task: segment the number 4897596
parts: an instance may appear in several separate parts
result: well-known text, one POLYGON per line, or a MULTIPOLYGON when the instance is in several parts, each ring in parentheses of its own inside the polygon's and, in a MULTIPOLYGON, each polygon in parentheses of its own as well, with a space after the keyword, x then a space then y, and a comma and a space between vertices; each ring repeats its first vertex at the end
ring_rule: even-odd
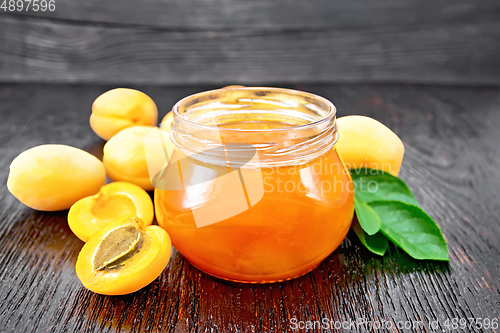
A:
POLYGON ((28 10, 35 11, 55 11, 56 7, 55 4, 55 0, 3 0, 3 1, 0 7, 0 10, 12 12, 17 11, 30 11, 28 10))

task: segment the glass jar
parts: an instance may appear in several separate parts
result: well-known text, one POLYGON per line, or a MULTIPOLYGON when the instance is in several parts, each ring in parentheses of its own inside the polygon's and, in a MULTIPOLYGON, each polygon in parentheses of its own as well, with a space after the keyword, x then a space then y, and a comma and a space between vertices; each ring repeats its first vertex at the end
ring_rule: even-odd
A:
POLYGON ((158 223, 168 232, 175 248, 200 270, 220 278, 239 282, 264 283, 288 280, 309 272, 336 249, 346 236, 353 216, 354 190, 350 175, 334 148, 338 137, 335 119, 336 110, 331 102, 313 94, 282 88, 238 87, 202 92, 182 99, 174 106, 170 137, 175 147, 167 167, 155 178, 155 206, 158 223))

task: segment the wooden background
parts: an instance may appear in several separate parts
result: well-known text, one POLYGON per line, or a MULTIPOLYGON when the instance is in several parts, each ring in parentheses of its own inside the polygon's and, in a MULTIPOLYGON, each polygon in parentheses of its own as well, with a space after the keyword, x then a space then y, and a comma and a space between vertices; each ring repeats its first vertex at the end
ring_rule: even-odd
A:
MULTIPOLYGON (((383 259, 366 251, 352 233, 319 267, 303 277, 288 282, 269 285, 245 285, 226 282, 204 275, 175 251, 167 268, 152 284, 134 294, 118 297, 101 296, 84 289, 73 270, 82 242, 73 235, 67 225, 66 212, 46 213, 30 210, 15 199, 4 186, 0 186, 0 332, 291 332, 290 319, 347 322, 363 318, 369 321, 424 322, 424 327, 383 330, 356 328, 351 332, 450 332, 445 320, 476 318, 500 319, 500 41, 500 0, 55 0, 55 12, 0 12, 0 182, 5 185, 11 160, 24 150, 44 143, 61 143, 80 147, 101 158, 103 143, 91 130, 88 123, 92 101, 106 90, 122 85, 142 90, 155 100, 163 117, 176 101, 190 94, 228 84, 275 85, 310 91, 330 99, 338 107, 338 115, 364 114, 383 122, 401 137, 406 147, 401 176, 415 193, 424 208, 440 225, 450 247, 450 263, 414 261, 393 246, 383 259), (428 323, 437 321, 437 330, 428 323)), ((473 327, 452 332, 500 332, 473 327)), ((342 332, 335 328, 308 332, 342 332)))
POLYGON ((489 85, 500 83, 500 0, 186 0, 104 0, 55 0, 56 10, 52 12, 5 12, 0 9, 0 82, 106 83, 118 84, 129 83, 162 84, 236 83, 249 84, 343 82, 404 82, 489 85))
MULTIPOLYGON (((5 332, 229 332, 293 332, 289 320, 320 320, 324 318, 342 323, 364 318, 369 321, 389 321, 393 324, 422 321, 424 326, 413 329, 371 330, 360 327, 350 331, 331 329, 313 332, 500 332, 475 328, 448 330, 446 319, 487 318, 500 320, 500 191, 499 88, 444 87, 412 85, 294 85, 289 86, 319 94, 333 101, 339 109, 339 115, 361 114, 373 117, 386 124, 401 137, 406 147, 401 176, 415 193, 424 208, 439 224, 449 245, 450 263, 413 260, 393 246, 383 259, 368 252, 351 232, 337 250, 312 272, 292 281, 268 285, 245 285, 225 282, 203 274, 175 251, 165 271, 150 285, 131 295, 110 297, 94 294, 83 287, 75 274, 74 265, 83 243, 70 231, 66 219, 67 211, 52 213, 37 212, 26 207, 9 194, 5 186, 0 186, 0 331, 5 332), (439 321, 436 330, 428 322, 439 321)), ((12 159, 26 149, 44 143, 62 143, 83 148, 101 158, 103 142, 90 129, 88 119, 94 98, 113 86, 77 85, 28 85, 2 84, 0 89, 0 183, 5 184, 12 159)), ((155 100, 162 116, 182 97, 214 86, 165 87, 137 85, 155 100)))

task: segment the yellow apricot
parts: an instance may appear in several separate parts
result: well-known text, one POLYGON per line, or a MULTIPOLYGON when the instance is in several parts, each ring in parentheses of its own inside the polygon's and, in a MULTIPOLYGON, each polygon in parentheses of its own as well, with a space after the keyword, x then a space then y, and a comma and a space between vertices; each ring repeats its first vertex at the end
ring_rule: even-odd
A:
POLYGON ((168 263, 171 251, 171 241, 167 232, 158 226, 146 226, 139 218, 126 215, 110 223, 93 235, 83 247, 78 256, 75 269, 77 275, 84 287, 96 293, 108 295, 122 295, 134 292, 148 285, 160 275, 168 263))
POLYGON ((147 126, 134 126, 123 130, 118 133, 105 144, 104 148, 103 163, 110 178, 114 180, 130 182, 139 186, 148 191, 154 190, 151 180, 164 166, 167 162, 173 148, 166 132, 157 127, 147 126), (165 155, 166 150, 170 153, 165 155))
POLYGON ((172 111, 168 113, 165 115, 160 124, 161 129, 166 131, 169 132, 171 131, 171 124, 173 120, 173 113, 172 111))
POLYGON ((148 193, 138 186, 127 182, 114 182, 102 187, 98 193, 92 196, 86 197, 76 202, 69 211, 68 216, 68 223, 70 228, 76 236, 85 242, 94 234, 109 223, 124 215, 131 215, 136 216, 142 220, 146 225, 151 225, 154 217, 154 210, 152 201, 148 193))
POLYGON ((337 119, 339 138, 336 144, 336 148, 344 163, 349 169, 355 169, 364 167, 381 170, 397 176, 399 172, 403 158, 404 152, 404 146, 400 138, 386 126, 372 118, 364 116, 345 116, 337 119))
POLYGON ((137 125, 157 126, 158 114, 157 108, 153 100, 145 94, 137 90, 124 88, 118 88, 106 92, 99 96, 94 102, 92 108, 92 114, 90 118, 90 124, 95 133, 103 139, 108 140, 121 130, 125 128, 137 125))
POLYGON ((230 86, 226 86, 220 89, 226 89, 239 88, 243 88, 246 86, 240 85, 228 85, 230 86))
POLYGON ((77 201, 87 196, 97 193, 105 181, 106 176, 104 167, 100 160, 83 150, 64 145, 48 144, 35 147, 25 151, 15 158, 11 164, 7 185, 9 191, 25 205, 34 209, 44 211, 55 211, 67 209, 77 201))

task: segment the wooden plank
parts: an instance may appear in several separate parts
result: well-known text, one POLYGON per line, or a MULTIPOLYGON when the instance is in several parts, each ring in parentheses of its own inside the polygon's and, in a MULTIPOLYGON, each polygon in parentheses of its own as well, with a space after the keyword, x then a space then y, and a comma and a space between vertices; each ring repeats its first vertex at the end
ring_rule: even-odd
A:
POLYGON ((206 83, 240 83, 244 84, 282 82, 429 82, 463 84, 500 84, 500 43, 500 22, 460 24, 444 26, 429 25, 403 29, 382 27, 360 30, 337 30, 290 32, 249 30, 193 31, 169 31, 145 28, 100 26, 47 21, 43 19, 8 17, 2 16, 0 23, 0 81, 15 82, 85 82, 173 84, 206 83))
POLYGON ((33 7, 27 11, 16 12, 16 14, 66 20, 131 25, 141 25, 177 29, 221 29, 244 28, 275 29, 311 29, 369 27, 384 25, 400 26, 434 24, 442 25, 452 23, 496 21, 500 12, 500 2, 493 0, 381 0, 377 1, 355 0, 346 1, 338 0, 261 0, 257 1, 237 0, 151 0, 138 2, 133 0, 107 1, 92 0, 54 0, 56 9, 52 11, 33 11, 33 7))
MULTIPOLYGON (((319 267, 303 277, 287 282, 269 285, 234 284, 209 277, 192 266, 175 251, 168 267, 151 285, 131 295, 112 297, 98 295, 83 289, 73 269, 82 244, 67 227, 66 212, 44 213, 28 209, 9 194, 5 186, 0 188, 0 322, 3 331, 28 332, 292 332, 291 320, 330 320, 334 323, 353 322, 361 318, 371 322, 412 323, 423 322, 423 327, 371 330, 356 326, 351 332, 432 332, 451 331, 445 325, 447 318, 499 318, 500 292, 499 254, 500 214, 498 189, 500 185, 500 147, 498 141, 500 89, 406 85, 304 85, 291 86, 321 95, 333 101, 341 115, 361 114, 373 117, 393 129, 402 139, 406 147, 401 176, 410 186, 425 209, 440 225, 449 244, 451 262, 414 261, 393 246, 383 259, 366 251, 352 234, 319 267), (429 325, 435 320, 438 328, 429 325)), ((51 85, 12 85, 0 85, 0 179, 5 183, 10 162, 20 152, 35 145, 46 143, 64 143, 84 148, 100 157, 103 142, 90 130, 88 119, 93 98, 113 86, 51 85)), ((132 86, 150 94, 164 115, 178 99, 197 91, 210 89, 216 86, 163 87, 155 86, 132 86)), ((453 331, 468 332, 492 331, 473 327, 453 331)), ((341 329, 326 329, 322 332, 337 332, 341 329)))

